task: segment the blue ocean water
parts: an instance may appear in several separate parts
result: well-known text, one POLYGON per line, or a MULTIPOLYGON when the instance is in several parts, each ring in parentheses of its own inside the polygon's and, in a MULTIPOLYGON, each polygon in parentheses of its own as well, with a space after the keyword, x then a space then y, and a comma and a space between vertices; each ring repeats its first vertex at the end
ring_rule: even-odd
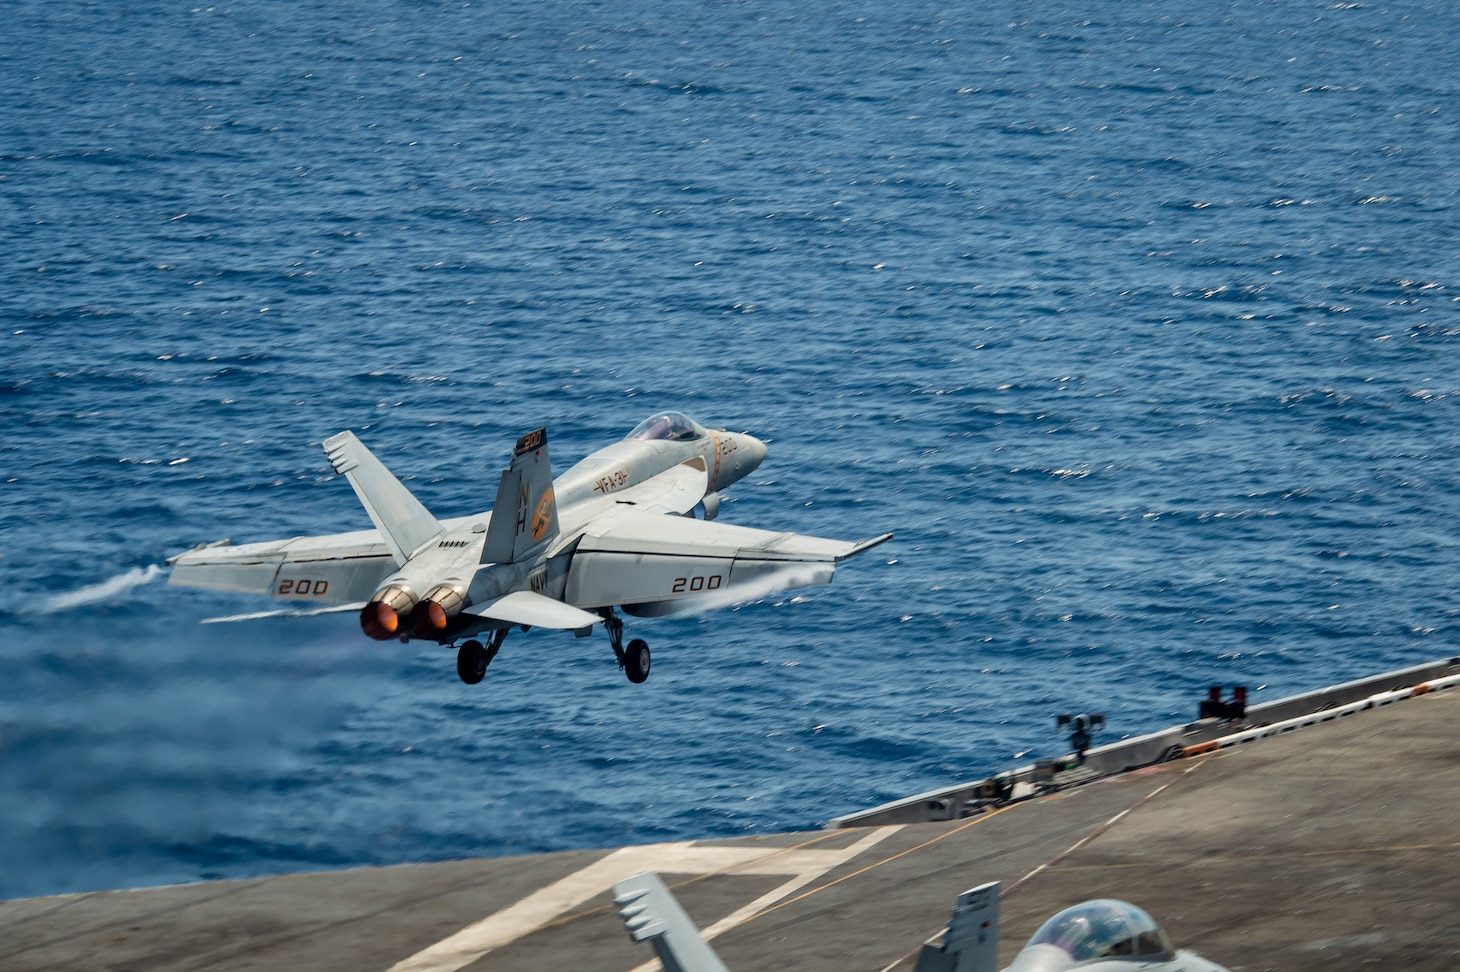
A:
POLYGON ((165 4, 19 0, 0 48, 0 661, 0 897, 815 827, 833 815, 1065 750, 1054 714, 1099 707, 1115 739, 1190 718, 1206 685, 1245 683, 1264 699, 1454 652, 1460 477, 1459 11, 1441 3, 1127 0, 1124 4, 619 0, 165 4), (165 587, 162 560, 202 540, 249 541, 369 526, 349 487, 331 474, 317 443, 351 427, 442 517, 484 509, 517 434, 547 424, 561 469, 665 406, 766 438, 769 459, 726 497, 723 521, 852 539, 896 529, 897 540, 841 570, 834 584, 700 616, 629 622, 656 649, 649 683, 629 685, 602 637, 514 634, 482 686, 461 685, 441 648, 368 642, 348 616, 200 626, 203 617, 269 608, 258 600, 165 587))

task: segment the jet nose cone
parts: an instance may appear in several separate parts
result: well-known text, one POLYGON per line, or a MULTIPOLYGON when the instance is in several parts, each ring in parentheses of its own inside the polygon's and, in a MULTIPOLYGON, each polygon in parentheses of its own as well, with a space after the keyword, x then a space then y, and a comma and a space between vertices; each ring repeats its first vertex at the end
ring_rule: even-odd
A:
POLYGON ((764 442, 746 433, 722 431, 715 434, 715 464, 710 483, 710 491, 716 491, 725 488, 740 480, 758 467, 766 456, 767 448, 764 442))
POLYGON ((767 455, 767 445, 760 440, 747 434, 742 434, 740 438, 742 442, 742 449, 747 453, 743 464, 744 472, 748 473, 758 467, 767 455))

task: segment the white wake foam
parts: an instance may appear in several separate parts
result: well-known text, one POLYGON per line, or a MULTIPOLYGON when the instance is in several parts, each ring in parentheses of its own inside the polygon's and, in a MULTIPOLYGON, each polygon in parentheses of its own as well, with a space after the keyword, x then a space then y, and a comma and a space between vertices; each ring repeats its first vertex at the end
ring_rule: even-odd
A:
POLYGON ((71 609, 80 606, 113 599, 126 592, 149 583, 164 572, 163 566, 153 564, 145 568, 134 568, 124 574, 113 577, 102 582, 52 597, 41 608, 42 613, 52 613, 71 609))

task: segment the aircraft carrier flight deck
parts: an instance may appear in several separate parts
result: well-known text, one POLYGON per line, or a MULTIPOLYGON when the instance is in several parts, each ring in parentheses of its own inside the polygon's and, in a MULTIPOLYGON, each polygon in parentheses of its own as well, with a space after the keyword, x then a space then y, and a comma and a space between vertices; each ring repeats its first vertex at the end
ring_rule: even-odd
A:
POLYGON ((296 970, 300 972, 407 972, 657 969, 652 951, 626 935, 609 894, 616 880, 657 870, 732 972, 759 970, 910 970, 919 945, 942 930, 956 895, 986 881, 1001 880, 1000 959, 1007 962, 1046 916, 1086 898, 1119 897, 1147 909, 1178 944, 1233 970, 1454 969, 1460 962, 1460 816, 1454 804, 1460 789, 1460 659, 1448 659, 1255 707, 1239 719, 1213 719, 1090 750, 1083 759, 1014 769, 997 780, 965 782, 839 819, 824 831, 308 874, 0 902, 0 970, 296 970))

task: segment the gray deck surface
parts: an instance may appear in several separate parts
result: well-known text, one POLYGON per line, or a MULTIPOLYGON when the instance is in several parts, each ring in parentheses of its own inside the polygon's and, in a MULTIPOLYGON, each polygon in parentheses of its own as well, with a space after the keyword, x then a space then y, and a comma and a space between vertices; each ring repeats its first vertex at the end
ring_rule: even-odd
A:
POLYGON ((1460 692, 1450 689, 1300 732, 1134 772, 960 821, 338 872, 0 902, 0 970, 350 970, 630 970, 653 957, 648 947, 631 943, 612 909, 607 889, 614 880, 657 869, 704 929, 758 901, 757 914, 720 933, 712 942, 731 972, 786 969, 853 970, 911 969, 913 950, 942 927, 956 894, 987 879, 1004 881, 1001 957, 1006 962, 1043 919, 1063 907, 1091 897, 1123 897, 1149 910, 1177 942, 1235 970, 1456 969, 1460 962, 1460 692))

